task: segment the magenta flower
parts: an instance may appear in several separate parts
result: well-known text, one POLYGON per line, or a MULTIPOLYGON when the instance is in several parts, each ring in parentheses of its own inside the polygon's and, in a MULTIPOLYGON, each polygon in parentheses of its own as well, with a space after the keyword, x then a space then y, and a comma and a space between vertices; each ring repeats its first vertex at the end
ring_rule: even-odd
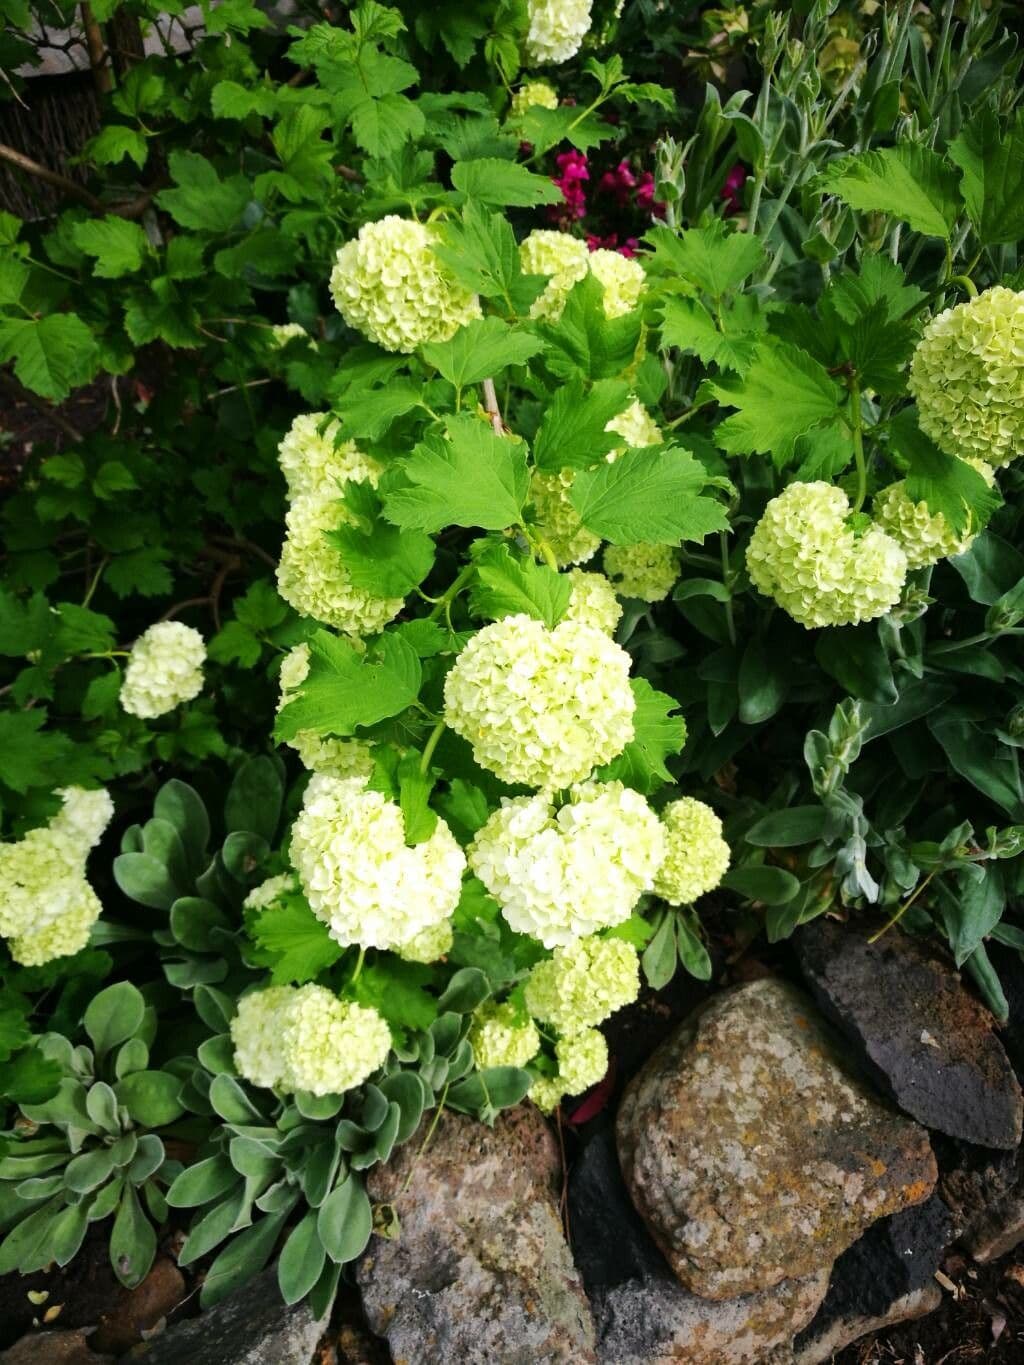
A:
POLYGON ((725 202, 727 216, 741 211, 743 207, 743 190, 748 174, 747 170, 740 162, 730 169, 719 195, 725 202))

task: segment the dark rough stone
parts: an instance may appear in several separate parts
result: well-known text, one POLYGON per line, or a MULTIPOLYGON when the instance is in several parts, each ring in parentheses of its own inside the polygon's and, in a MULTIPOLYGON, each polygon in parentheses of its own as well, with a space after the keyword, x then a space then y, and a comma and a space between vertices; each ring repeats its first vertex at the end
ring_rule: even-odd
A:
POLYGON ((153 1330, 185 1296, 186 1286, 184 1277, 176 1264, 168 1256, 159 1256, 144 1280, 132 1290, 122 1289, 111 1309, 102 1315, 90 1342, 92 1349, 119 1354, 125 1352, 147 1332, 153 1330))
POLYGON ((560 1164, 555 1136, 536 1109, 524 1106, 501 1117, 492 1130, 472 1119, 445 1113, 426 1151, 418 1157, 411 1142, 386 1166, 373 1169, 368 1185, 373 1201, 394 1206, 401 1224, 397 1239, 374 1238, 356 1272, 371 1330, 387 1338, 394 1360, 424 1365, 539 1365, 539 1361, 594 1365, 594 1332, 589 1307, 562 1231, 557 1202, 560 1164))
POLYGON ((1002 1040, 1019 1078, 1024 1077, 1024 961, 1017 950, 989 940, 986 946, 993 967, 997 974, 1008 1004, 1008 1018, 1001 1031, 1002 1040))
POLYGON ((307 1304, 286 1307, 278 1289, 276 1268, 271 1268, 195 1319, 187 1320, 134 1347, 127 1358, 151 1365, 272 1365, 309 1365, 328 1318, 316 1319, 307 1304))
POLYGON ((977 1262, 986 1263, 1007 1253, 1024 1240, 1024 1152, 1007 1153, 960 1145, 958 1162, 942 1173, 941 1192, 952 1212, 958 1239, 977 1262))
POLYGON ((787 1278, 800 1278, 826 1267, 876 1220, 925 1200, 934 1188, 937 1170, 926 1131, 890 1109, 842 1069, 843 1045, 800 992, 779 981, 763 980, 721 993, 659 1048, 628 1089, 618 1116, 617 1143, 624 1176, 634 1202, 679 1279, 690 1291, 715 1300, 759 1292, 787 1278))
POLYGON ((856 1339, 879 1321, 890 1324, 919 1314, 908 1309, 927 1311, 919 1293, 930 1286, 936 1269, 953 1236, 953 1220, 943 1200, 937 1194, 923 1204, 879 1221, 837 1259, 833 1267, 828 1292, 815 1318, 795 1341, 796 1352, 829 1343, 829 1353, 856 1339))
POLYGON ((668 1265, 630 1199, 620 1170, 613 1128, 607 1127, 587 1144, 572 1170, 569 1183, 569 1224, 574 1260, 582 1276, 587 1294, 592 1297, 601 1290, 647 1276, 662 1276, 668 1272, 668 1265))
POLYGON ((1013 1148, 1020 1142, 1023 1106, 1021 1089, 1005 1051, 993 1030, 994 1018, 961 984, 959 976, 934 944, 893 930, 872 945, 861 930, 822 918, 801 929, 796 943, 804 974, 821 1008, 857 1047, 868 1073, 906 1112, 925 1125, 962 1140, 988 1147, 1013 1148))

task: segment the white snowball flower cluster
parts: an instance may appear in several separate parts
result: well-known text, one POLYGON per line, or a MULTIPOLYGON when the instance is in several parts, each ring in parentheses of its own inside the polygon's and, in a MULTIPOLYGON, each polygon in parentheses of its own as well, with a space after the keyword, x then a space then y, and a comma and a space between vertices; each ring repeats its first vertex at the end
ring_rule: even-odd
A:
POLYGON ((642 893, 650 889, 664 852, 664 836, 659 820, 642 796, 618 782, 587 782, 572 787, 567 802, 558 809, 546 794, 504 800, 477 834, 468 853, 471 868, 499 904, 511 929, 538 939, 550 949, 627 920, 642 893))
POLYGON ((846 522, 850 509, 846 494, 840 489, 821 481, 791 484, 769 503, 754 531, 747 552, 747 568, 753 585, 776 601, 795 620, 806 627, 847 625, 872 620, 887 613, 898 602, 907 572, 906 554, 892 537, 873 525, 859 538, 846 522))
POLYGON ((662 811, 661 818, 665 833, 665 856, 654 881, 654 892, 671 905, 688 905, 719 885, 729 867, 730 851, 722 832, 722 822, 711 807, 693 798, 682 798, 671 803, 662 811))
POLYGON ((108 792, 68 788, 59 792, 64 806, 46 827, 35 828, 17 842, 0 844, 0 933, 5 937, 14 960, 25 966, 34 966, 75 953, 86 946, 92 926, 101 913, 102 905, 86 878, 86 863, 90 850, 98 843, 114 812, 108 792))
POLYGON ((549 790, 563 789, 618 755, 633 738, 635 701, 629 682, 630 655, 600 630, 574 621, 562 621, 553 630, 525 615, 513 615, 487 626, 476 633, 460 653, 445 682, 445 723, 471 744, 476 761, 506 782, 549 790))
POLYGON ((925 329, 910 366, 908 386, 918 405, 920 427, 948 454, 958 457, 975 456, 1000 467, 1024 452, 1024 293, 996 285, 972 300, 938 314, 925 329))
POLYGON ((591 24, 592 0, 527 0, 529 26, 525 46, 528 61, 535 64, 560 64, 566 62, 578 52, 591 24))
POLYGON ((640 990, 639 959, 634 947, 622 940, 614 938, 585 937, 555 949, 551 958, 543 960, 532 969, 525 988, 525 1004, 533 1017, 567 1035, 597 1026, 613 1013, 636 1000, 640 990))
POLYGON ((389 214, 378 221, 363 225, 357 237, 340 248, 330 279, 330 288, 334 303, 348 324, 388 351, 410 353, 423 343, 446 341, 463 325, 482 315, 477 297, 464 290, 444 267, 434 251, 435 237, 431 229, 417 222, 389 214))
POLYGON ((590 272, 598 279, 604 291, 603 306, 605 316, 610 319, 625 315, 637 306, 645 284, 645 272, 640 262, 602 248, 590 253, 585 242, 566 233, 551 229, 536 229, 520 243, 520 264, 525 275, 549 275, 549 283, 533 303, 530 317, 555 322, 561 317, 569 292, 590 272))
POLYGON ((325 987, 310 984, 300 987, 272 987, 242 996, 230 1028, 238 1073, 256 1085, 286 1092, 305 1091, 317 1096, 342 1093, 362 1083, 385 1063, 391 1046, 389 1027, 376 1010, 340 999, 325 987))
POLYGON ((550 277, 549 283, 533 303, 530 316, 534 318, 557 321, 563 311, 567 297, 573 286, 585 278, 589 268, 589 252, 585 242, 566 233, 551 229, 539 229, 530 233, 519 245, 521 270, 528 275, 546 275, 550 277))
POLYGON ((368 483, 375 488, 381 473, 379 464, 359 451, 352 441, 336 447, 332 438, 336 423, 319 436, 317 429, 324 415, 315 413, 296 420, 279 447, 279 457, 292 497, 286 516, 286 535, 277 571, 278 592, 299 613, 356 636, 378 633, 397 615, 403 604, 403 598, 381 598, 352 583, 340 549, 330 543, 326 533, 354 523, 355 518, 340 498, 340 482, 368 483))
POLYGON ((120 692, 120 703, 125 712, 144 719, 156 718, 195 698, 202 690, 206 650, 202 635, 196 629, 174 620, 159 622, 148 628, 132 647, 120 692))
POLYGON ((599 248, 589 255, 589 267, 604 289, 603 307, 605 316, 610 319, 624 316, 637 307, 645 284, 645 272, 639 260, 628 258, 615 251, 599 248))
POLYGON ((604 574, 573 568, 568 575, 572 585, 569 605, 563 619, 588 625, 612 636, 622 616, 622 608, 612 584, 604 574))
POLYGON ((669 595, 679 576, 679 552, 674 546, 642 543, 632 545, 608 546, 604 554, 604 566, 618 593, 624 598, 634 598, 653 604, 662 601, 669 595))
MULTIPOLYGON (((311 730, 298 731, 287 743, 296 750, 303 765, 311 771, 324 773, 333 777, 367 779, 373 774, 374 762, 370 744, 354 738, 324 737, 311 730)), ((296 690, 308 675, 310 655, 308 645, 303 643, 293 647, 282 662, 279 678, 281 691, 278 706, 278 712, 293 699, 296 690)))
POLYGON ((476 1010, 469 1035, 469 1039, 477 1066, 483 1068, 502 1066, 524 1067, 537 1055, 541 1045, 540 1035, 532 1020, 524 1015, 510 1002, 499 1004, 489 1002, 476 1010))
MULTIPOLYGON (((873 517, 877 525, 899 544, 907 557, 908 569, 913 570, 937 563, 941 559, 965 553, 977 537, 977 527, 968 526, 962 534, 955 532, 942 513, 931 513, 926 502, 915 502, 909 497, 905 480, 901 480, 880 491, 873 499, 873 517)), ((965 461, 981 475, 991 488, 995 483, 995 472, 992 466, 979 458, 969 457, 965 461)))
POLYGON ((548 109, 557 109, 559 102, 557 93, 547 81, 527 81, 520 89, 513 93, 510 108, 510 117, 519 118, 531 107, 537 106, 548 109))
POLYGON ((362 781, 314 774, 306 790, 303 807, 292 829, 291 858, 312 909, 339 944, 399 950, 418 935, 449 920, 460 897, 465 856, 443 819, 428 840, 410 847, 406 844, 404 817, 399 806, 379 792, 367 790, 362 781))
POLYGON ((346 482, 370 482, 375 486, 381 471, 378 463, 360 452, 354 441, 338 441, 339 423, 321 411, 297 415, 278 447, 278 462, 287 483, 289 496, 293 498, 302 494, 317 493, 338 497, 341 485, 346 482))

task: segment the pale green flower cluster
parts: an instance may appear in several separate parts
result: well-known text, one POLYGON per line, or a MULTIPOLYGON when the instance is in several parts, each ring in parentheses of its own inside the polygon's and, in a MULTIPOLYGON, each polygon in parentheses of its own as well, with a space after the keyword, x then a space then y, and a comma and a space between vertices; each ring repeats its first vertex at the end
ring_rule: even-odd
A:
MULTIPOLYGON (((913 570, 937 563, 941 559, 966 553, 975 540, 978 530, 969 526, 962 534, 955 532, 942 513, 931 513, 926 502, 915 502, 910 497, 903 479, 880 491, 873 499, 873 516, 876 524, 899 544, 907 557, 908 569, 913 570)), ((966 461, 993 487, 995 483, 995 471, 989 463, 975 457, 968 457, 966 461)))
POLYGON ((525 46, 527 61, 537 64, 561 64, 573 57, 579 50, 590 27, 592 0, 527 0, 529 26, 525 46))
POLYGON ((557 1079, 565 1094, 572 1096, 580 1094, 603 1079, 608 1069, 608 1050, 606 1041, 602 1033, 596 1029, 587 1029, 559 1039, 555 1047, 555 1054, 558 1065, 557 1079))
POLYGON ((300 338, 312 345, 316 350, 316 343, 307 331, 301 324, 293 322, 273 325, 270 329, 271 337, 274 345, 280 348, 285 346, 290 340, 300 338))
POLYGON ((615 546, 609 545, 604 552, 604 567, 620 596, 654 603, 662 601, 668 596, 679 576, 679 552, 674 546, 641 543, 631 545, 615 546))
MULTIPOLYGON (((663 438, 659 427, 642 403, 637 399, 619 414, 606 424, 605 431, 621 436, 629 447, 640 448, 660 444, 663 438)), ((620 448, 609 453, 608 459, 611 463, 624 452, 620 448)))
POLYGON ((571 570, 569 576, 572 585, 569 605, 563 619, 588 625, 609 635, 613 635, 622 615, 622 607, 617 597, 613 586, 604 574, 576 569, 571 570))
POLYGON ((145 719, 156 718, 195 698, 202 690, 206 650, 202 635, 194 628, 174 620, 160 621, 148 628, 132 647, 120 692, 120 704, 126 713, 145 719))
POLYGON ((340 426, 336 419, 328 419, 322 411, 297 415, 278 447, 278 462, 287 484, 289 496, 293 498, 303 494, 317 493, 337 498, 345 481, 368 482, 375 486, 381 471, 378 463, 360 452, 354 441, 339 441, 340 426))
MULTIPOLYGON (((310 730, 299 731, 288 743, 297 752, 302 763, 308 770, 336 777, 368 779, 373 773, 374 763, 370 744, 353 738, 323 737, 310 730)), ((303 643, 293 647, 282 662, 279 677, 281 691, 278 706, 279 711, 293 698, 295 691, 309 674, 309 646, 303 643)))
POLYGON ((639 960, 635 949, 623 940, 614 938, 583 937, 555 950, 552 957, 537 964, 531 971, 525 990, 525 1002, 531 1016, 554 1027, 559 1033, 568 1035, 597 1026, 613 1013, 636 1000, 640 990, 639 960))
POLYGON ((557 109, 559 101, 557 93, 546 81, 527 81, 520 89, 513 93, 510 108, 510 116, 519 118, 531 107, 537 106, 548 109, 557 109))
POLYGON ((34 829, 17 842, 0 844, 0 930, 15 961, 29 967, 78 952, 87 945, 91 928, 101 913, 102 905, 86 878, 86 863, 90 850, 97 844, 113 815, 113 804, 107 792, 68 788, 58 792, 65 804, 47 826, 34 829))
POLYGON ((238 1073, 253 1084, 285 1092, 302 1091, 318 1096, 340 1094, 359 1085, 385 1063, 392 1042, 386 1021, 373 1009, 340 999, 325 987, 310 984, 299 987, 272 987, 242 996, 230 1028, 238 1073))
POLYGON ((575 475, 575 470, 566 469, 554 473, 535 471, 531 477, 530 495, 540 534, 551 549, 559 568, 585 563, 596 555, 602 539, 582 525, 579 513, 572 503, 570 494, 575 475))
POLYGON ((406 844, 404 818, 400 807, 381 793, 367 789, 361 779, 344 779, 315 773, 307 786, 302 809, 292 828, 291 858, 311 907, 339 944, 399 950, 424 931, 438 926, 450 918, 460 897, 465 856, 445 822, 439 819, 432 837, 411 847, 406 844))
POLYGON ((515 614, 482 628, 465 646, 447 677, 444 690, 446 723, 471 744, 477 762, 507 783, 551 790, 563 789, 618 755, 633 737, 635 701, 629 682, 630 656, 602 631, 575 621, 562 621, 553 630, 525 615, 515 614))
POLYGON ((400 958, 406 961, 427 964, 433 963, 444 957, 452 948, 454 937, 452 921, 446 920, 422 930, 395 950, 400 958))
POLYGON ((589 269, 602 286, 604 291, 603 305, 605 316, 610 319, 624 316, 637 307, 645 284, 645 272, 639 260, 628 258, 615 251, 599 248, 589 255, 589 269))
POLYGON ((567 297, 573 286, 585 278, 589 267, 589 253, 585 242, 566 233, 551 229, 537 229, 529 234, 519 245, 521 267, 524 274, 550 276, 549 283, 533 303, 530 317, 557 322, 563 311, 567 297))
POLYGON ((554 322, 560 318, 570 290, 590 272, 598 279, 604 291, 603 306, 605 316, 610 319, 625 315, 637 306, 645 284, 645 272, 640 262, 602 248, 590 253, 585 242, 566 233, 550 229, 536 229, 520 243, 520 265, 525 274, 550 276, 549 283, 531 306, 531 317, 554 322))
POLYGON ((575 1095, 602 1080, 608 1066, 607 1044, 596 1026, 612 1013, 635 1000, 640 992, 639 963, 636 951, 622 940, 590 937, 556 949, 552 957, 534 967, 526 984, 525 1003, 532 1016, 556 1028, 560 1034, 554 1050, 558 1069, 554 1077, 541 1076, 530 1089, 530 1098, 544 1111, 552 1110, 566 1094, 575 1095))
POLYGON ((972 300, 938 314, 925 329, 910 366, 908 386, 918 405, 920 427, 948 454, 962 458, 973 454, 995 466, 1005 465, 1024 451, 1024 293, 997 285, 972 300))
POLYGON ((272 876, 250 890, 243 902, 244 909, 255 910, 262 910, 276 905, 286 896, 298 890, 298 880, 293 871, 272 876))
POLYGON ((907 557, 893 538, 873 525, 859 538, 846 522, 850 508, 844 491, 819 481, 791 484, 768 504, 749 542, 746 560, 751 581, 760 591, 773 598, 795 620, 806 627, 846 625, 871 620, 887 613, 899 599, 907 571, 907 557))
POLYGON ((730 851, 722 832, 722 822, 711 807, 696 799, 685 797, 671 803, 660 813, 665 834, 665 855, 654 881, 654 893, 672 905, 688 905, 719 885, 729 866, 730 851))
POLYGON ((469 850, 469 865, 499 905, 511 929, 538 939, 550 949, 627 920, 641 895, 650 889, 664 853, 664 836, 659 820, 641 794, 615 781, 582 783, 571 787, 568 800, 557 809, 547 794, 505 799, 477 834, 469 850))
POLYGON ((348 324, 388 351, 410 353, 423 343, 446 341, 463 325, 481 316, 478 298, 461 287, 434 252, 435 238, 430 228, 412 220, 389 215, 361 227, 357 237, 340 248, 329 284, 334 303, 348 324))
POLYGON ((535 1057, 541 1046, 540 1035, 533 1021, 520 1013, 511 1001, 500 1004, 489 1002, 475 1012, 469 1038, 475 1060, 479 1069, 499 1066, 524 1067, 535 1057))
POLYGON ((299 613, 356 636, 378 633, 396 616, 403 604, 403 599, 374 596, 352 582, 340 550, 329 542, 328 533, 355 521, 341 498, 340 484, 345 482, 377 484, 381 471, 379 464, 359 451, 352 441, 336 447, 332 438, 338 424, 331 424, 322 435, 318 430, 324 414, 315 413, 296 420, 279 447, 279 458, 292 496, 286 516, 286 536, 277 570, 278 591, 299 613))

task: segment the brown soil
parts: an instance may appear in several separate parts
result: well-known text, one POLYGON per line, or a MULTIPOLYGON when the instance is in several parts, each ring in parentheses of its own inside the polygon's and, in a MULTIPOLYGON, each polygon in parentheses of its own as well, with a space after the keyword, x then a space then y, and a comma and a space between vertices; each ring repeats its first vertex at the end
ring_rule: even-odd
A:
POLYGON ((990 1365, 1020 1365, 1024 1360, 1024 1245, 1000 1260, 984 1267, 955 1252, 946 1257, 942 1272, 952 1287, 943 1286, 943 1303, 937 1311, 922 1319, 864 1337, 834 1357, 834 1365, 990 1365))

